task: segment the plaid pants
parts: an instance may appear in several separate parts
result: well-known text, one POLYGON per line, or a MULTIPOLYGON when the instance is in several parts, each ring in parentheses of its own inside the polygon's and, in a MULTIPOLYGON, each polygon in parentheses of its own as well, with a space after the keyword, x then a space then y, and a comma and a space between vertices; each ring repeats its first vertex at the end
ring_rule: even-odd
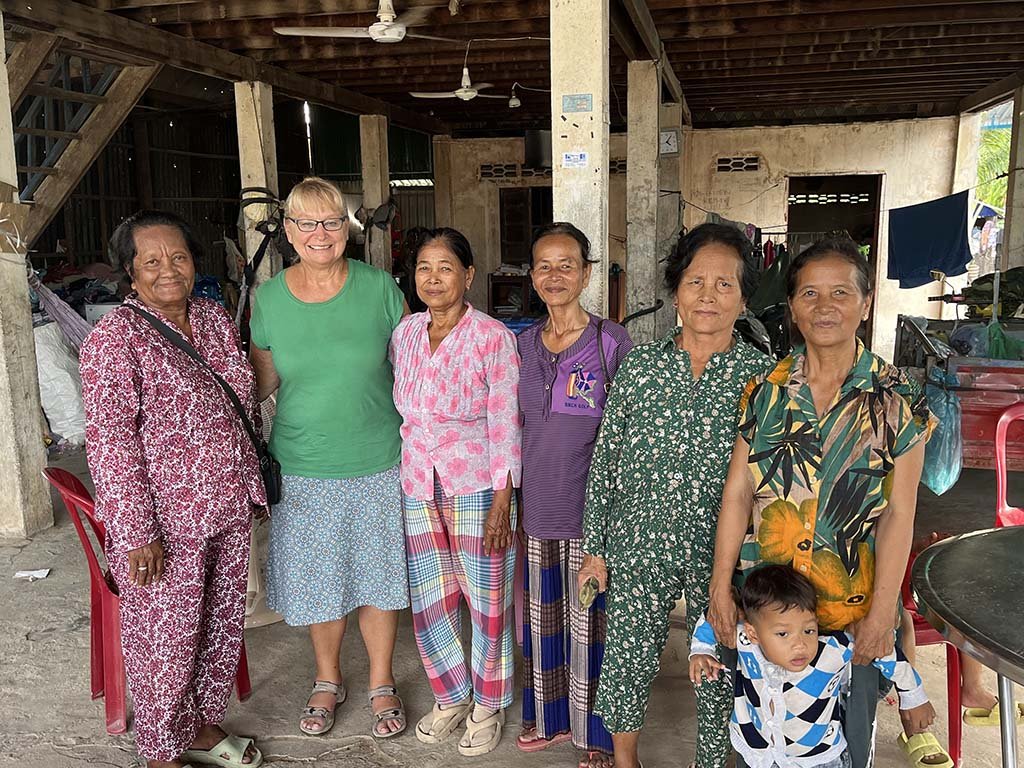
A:
POLYGON ((599 595, 589 610, 582 610, 578 598, 577 576, 582 564, 581 539, 548 540, 528 537, 524 581, 524 602, 526 606, 523 637, 524 672, 523 711, 523 726, 535 725, 539 737, 549 739, 561 732, 571 731, 574 746, 590 751, 612 752, 612 740, 600 717, 592 712, 603 655, 606 619, 604 594, 599 595))
MULTIPOLYGON (((511 706, 514 691, 513 598, 515 544, 504 552, 486 555, 483 550, 484 525, 494 495, 491 490, 453 497, 446 496, 436 480, 433 500, 419 500, 404 496, 404 504, 409 578, 415 639, 437 703, 444 707, 461 701, 472 695, 478 705, 494 710, 511 706), (465 598, 473 624, 470 674, 467 667, 461 636, 461 599, 465 598)), ((513 531, 516 525, 516 502, 513 494, 511 517, 513 531)))

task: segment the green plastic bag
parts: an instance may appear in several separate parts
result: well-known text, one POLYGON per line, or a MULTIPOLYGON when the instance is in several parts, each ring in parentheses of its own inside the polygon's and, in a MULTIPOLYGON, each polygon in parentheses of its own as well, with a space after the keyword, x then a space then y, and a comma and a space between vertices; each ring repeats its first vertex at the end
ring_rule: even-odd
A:
POLYGON ((998 321, 992 321, 988 326, 988 357, 995 359, 1018 360, 1024 358, 1024 343, 1006 334, 1001 325, 998 321))

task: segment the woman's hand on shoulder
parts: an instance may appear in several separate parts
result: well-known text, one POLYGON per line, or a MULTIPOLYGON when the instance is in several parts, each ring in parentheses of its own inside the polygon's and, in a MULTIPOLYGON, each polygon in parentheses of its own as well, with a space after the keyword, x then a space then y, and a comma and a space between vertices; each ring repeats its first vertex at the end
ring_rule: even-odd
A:
POLYGON ((157 538, 145 546, 131 550, 127 554, 129 569, 128 578, 133 585, 145 587, 160 581, 164 571, 164 552, 161 539, 157 538))

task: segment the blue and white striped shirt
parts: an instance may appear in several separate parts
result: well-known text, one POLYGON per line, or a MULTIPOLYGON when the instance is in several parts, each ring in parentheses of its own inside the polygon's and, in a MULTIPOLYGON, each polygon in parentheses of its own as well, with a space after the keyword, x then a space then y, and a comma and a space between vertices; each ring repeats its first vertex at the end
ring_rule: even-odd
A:
MULTIPOLYGON (((848 689, 853 653, 853 637, 845 632, 822 632, 818 638, 818 650, 812 662, 800 672, 791 672, 768 661, 757 644, 751 642, 740 624, 737 628, 738 669, 733 674, 735 702, 730 724, 730 738, 733 746, 750 768, 809 768, 834 761, 846 750, 847 744, 843 733, 840 697, 848 689)), ((894 683, 899 694, 900 708, 904 710, 920 706, 928 701, 919 676, 897 645, 889 655, 872 663, 885 677, 894 683)), ((706 655, 718 658, 715 631, 702 614, 695 628, 689 656, 706 655)))

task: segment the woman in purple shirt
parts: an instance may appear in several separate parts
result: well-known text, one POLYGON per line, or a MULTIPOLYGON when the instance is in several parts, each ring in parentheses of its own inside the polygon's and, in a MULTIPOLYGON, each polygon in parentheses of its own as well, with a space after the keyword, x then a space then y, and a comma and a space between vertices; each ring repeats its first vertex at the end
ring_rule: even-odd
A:
POLYGON ((633 345, 624 327, 589 314, 580 306, 580 295, 591 278, 590 242, 573 224, 556 222, 541 229, 532 241, 532 284, 548 309, 548 317, 524 331, 518 338, 521 366, 519 400, 523 418, 523 525, 526 537, 525 604, 523 652, 525 661, 522 730, 516 746, 530 753, 570 739, 588 755, 580 761, 581 768, 609 768, 613 765, 611 736, 591 709, 604 642, 604 595, 600 595, 588 610, 580 606, 576 584, 582 561, 582 517, 587 476, 608 388, 620 362, 633 345))

